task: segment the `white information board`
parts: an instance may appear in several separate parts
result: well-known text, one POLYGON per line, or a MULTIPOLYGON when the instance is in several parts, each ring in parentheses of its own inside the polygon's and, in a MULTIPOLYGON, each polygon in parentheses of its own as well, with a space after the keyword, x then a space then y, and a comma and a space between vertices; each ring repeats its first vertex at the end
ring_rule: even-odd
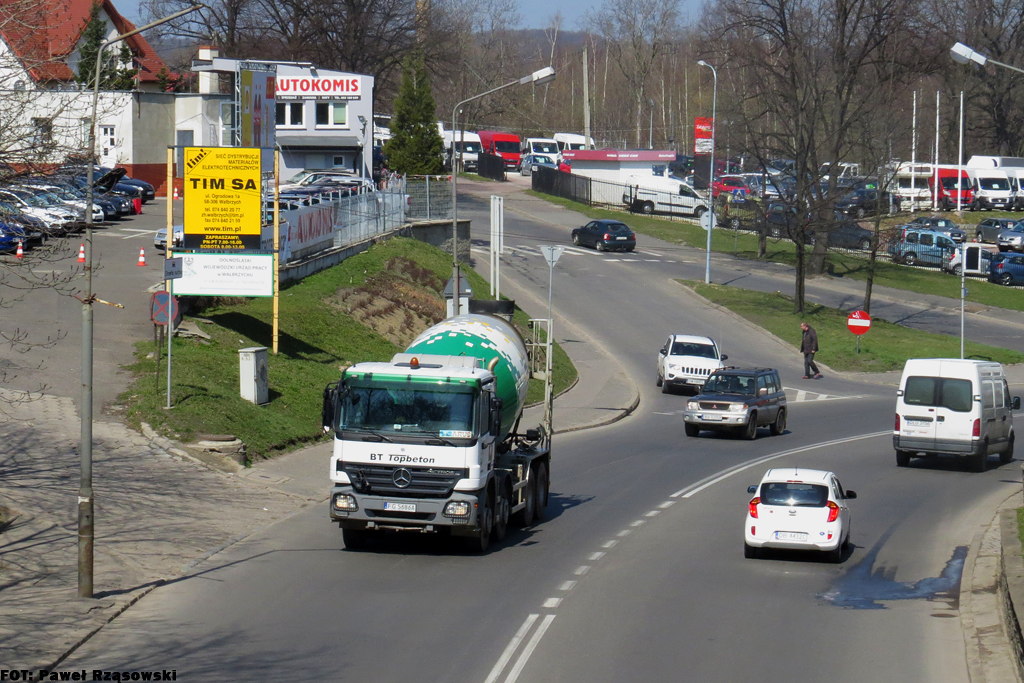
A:
POLYGON ((274 256, 269 254, 194 253, 182 255, 182 276, 173 283, 173 291, 175 295, 223 296, 273 297, 274 256))

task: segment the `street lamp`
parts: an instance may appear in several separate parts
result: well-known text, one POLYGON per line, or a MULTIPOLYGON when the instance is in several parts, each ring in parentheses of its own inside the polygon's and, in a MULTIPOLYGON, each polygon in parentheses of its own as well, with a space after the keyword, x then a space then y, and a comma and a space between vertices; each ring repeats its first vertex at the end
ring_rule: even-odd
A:
POLYGON ((551 66, 547 66, 519 79, 507 83, 459 102, 453 109, 452 126, 452 209, 453 215, 452 224, 453 280, 453 316, 460 314, 460 303, 458 293, 460 289, 460 277, 457 253, 457 184, 459 155, 461 151, 457 145, 455 132, 457 128, 456 119, 458 111, 461 107, 470 102, 515 85, 532 85, 536 86, 549 83, 555 79, 555 71, 551 66))
MULTIPOLYGON (((85 267, 86 283, 83 307, 82 361, 81 376, 82 385, 80 453, 81 457, 80 487, 78 497, 78 597, 92 598, 93 593, 94 539, 94 507, 92 483, 93 336, 93 304, 96 300, 93 290, 93 254, 92 250, 93 228, 94 176, 96 172, 93 162, 96 148, 96 128, 101 66, 106 48, 129 37, 205 7, 200 3, 112 38, 100 44, 97 52, 94 79, 89 135, 89 160, 87 168, 86 209, 85 208, 87 254, 85 267)), ((173 236, 170 232, 167 240, 170 245, 173 236)))
POLYGON ((648 102, 650 110, 649 135, 649 149, 653 149, 653 117, 655 102, 653 99, 649 99, 648 102))
POLYGON ((989 62, 1020 73, 1024 73, 1024 69, 1019 68, 987 57, 975 51, 962 43, 958 42, 950 49, 951 57, 954 61, 963 64, 975 63, 980 66, 984 66, 989 62))
POLYGON ((710 218, 707 224, 706 262, 705 283, 710 285, 711 279, 710 270, 711 260, 712 232, 715 222, 715 213, 713 187, 715 168, 715 138, 717 126, 716 114, 717 98, 717 72, 715 67, 700 59, 697 65, 711 68, 714 79, 712 125, 711 150, 711 157, 709 187, 710 218))

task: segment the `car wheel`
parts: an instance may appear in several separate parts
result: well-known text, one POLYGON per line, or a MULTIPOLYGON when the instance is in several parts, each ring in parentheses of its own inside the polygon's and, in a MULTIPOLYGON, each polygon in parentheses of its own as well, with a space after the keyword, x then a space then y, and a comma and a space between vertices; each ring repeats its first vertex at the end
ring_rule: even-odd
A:
POLYGON ((1006 448, 1000 455, 1000 464, 1006 464, 1012 461, 1013 457, 1014 445, 1015 437, 1011 436, 1009 440, 1006 448))
POLYGON ((786 428, 786 413, 785 409, 780 409, 774 422, 770 426, 770 432, 773 436, 777 436, 783 434, 786 428))
POLYGON ((751 546, 744 541, 744 557, 747 559, 759 559, 761 555, 761 549, 751 546))
POLYGON ((833 550, 826 552, 826 561, 835 564, 841 563, 843 554, 843 547, 841 543, 833 550))
POLYGON ((858 207, 855 212, 856 218, 861 219, 865 217, 866 213, 865 209, 862 207, 858 207))
POLYGON ((866 239, 861 241, 859 245, 859 249, 863 251, 870 251, 871 245, 871 241, 866 239))
POLYGON ((472 536, 465 539, 466 545, 470 552, 481 553, 486 552, 489 548, 494 518, 494 512, 491 502, 487 500, 487 503, 481 507, 478 517, 479 530, 472 536), (482 514, 483 520, 479 519, 482 514))
POLYGON ((660 385, 661 386, 661 390, 663 394, 667 394, 671 393, 671 389, 668 383, 663 381, 660 385))
POLYGON ((706 211, 707 210, 702 207, 698 208, 694 211, 694 217, 699 221, 706 212, 706 211))
POLYGON ((642 212, 645 214, 650 215, 654 213, 655 206, 654 206, 653 202, 647 201, 642 204, 642 212))
POLYGON ((987 467, 987 456, 988 445, 987 441, 983 443, 981 453, 970 457, 970 468, 972 472, 979 473, 985 472, 987 467))
POLYGON ((729 222, 729 227, 733 230, 739 230, 741 226, 740 218, 732 218, 729 222))
POLYGON ((975 241, 978 242, 983 242, 983 235, 980 231, 976 233, 975 237, 975 241))
POLYGON ((917 257, 913 252, 909 252, 904 255, 902 260, 905 265, 912 266, 916 265, 917 261, 917 257))
POLYGON ((536 469, 536 482, 534 520, 543 520, 546 514, 546 509, 548 504, 549 486, 547 467, 545 463, 539 463, 536 469))
POLYGON ((689 423, 684 423, 684 429, 686 436, 691 437, 696 437, 699 435, 700 429, 698 425, 689 423))
POLYGON ((663 380, 661 375, 660 372, 657 376, 656 381, 656 387, 662 387, 663 385, 663 380))
POLYGON ((365 530, 353 529, 342 529, 343 542, 347 550, 360 550, 366 547, 369 539, 369 532, 365 530))
POLYGON ((769 235, 773 238, 781 238, 781 230, 777 227, 773 227, 769 229, 769 235))
POLYGON ((601 252, 605 250, 605 247, 602 242, 598 241, 596 242, 595 243, 595 250, 601 252))
POLYGON ((574 245, 579 246, 580 242, 579 235, 578 233, 574 233, 572 236, 572 241, 574 245))
POLYGON ((1011 286, 1013 283, 1013 276, 1009 273, 1003 273, 999 278, 999 284, 1006 286, 1011 286))
POLYGON ((903 450, 896 450, 896 462, 898 467, 905 467, 909 466, 911 458, 910 452, 903 450))
POLYGON ((757 438, 758 431, 757 424, 757 412, 752 412, 749 417, 748 422, 742 429, 742 437, 747 440, 753 440, 757 438))
POLYGON ((962 265, 958 264, 954 266, 952 271, 955 276, 960 277, 962 274, 962 265))

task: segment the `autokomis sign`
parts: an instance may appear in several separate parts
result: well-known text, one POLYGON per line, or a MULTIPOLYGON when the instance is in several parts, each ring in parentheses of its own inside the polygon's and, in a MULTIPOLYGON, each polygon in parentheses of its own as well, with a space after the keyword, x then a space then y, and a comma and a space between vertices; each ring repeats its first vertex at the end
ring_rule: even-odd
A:
POLYGON ((362 98, 361 81, 360 76, 326 77, 300 76, 283 76, 279 75, 276 80, 276 97, 277 101, 288 100, 353 100, 362 98))

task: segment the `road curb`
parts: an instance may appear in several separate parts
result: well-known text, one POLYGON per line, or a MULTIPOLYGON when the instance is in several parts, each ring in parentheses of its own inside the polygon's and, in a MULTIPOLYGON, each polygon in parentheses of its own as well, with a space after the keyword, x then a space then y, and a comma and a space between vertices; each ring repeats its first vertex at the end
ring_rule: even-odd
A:
POLYGON ((562 430, 554 430, 554 434, 563 434, 610 425, 615 423, 629 416, 639 407, 641 399, 639 391, 635 386, 633 387, 635 394, 633 401, 630 406, 621 410, 619 414, 611 418, 590 424, 576 426, 562 430))

